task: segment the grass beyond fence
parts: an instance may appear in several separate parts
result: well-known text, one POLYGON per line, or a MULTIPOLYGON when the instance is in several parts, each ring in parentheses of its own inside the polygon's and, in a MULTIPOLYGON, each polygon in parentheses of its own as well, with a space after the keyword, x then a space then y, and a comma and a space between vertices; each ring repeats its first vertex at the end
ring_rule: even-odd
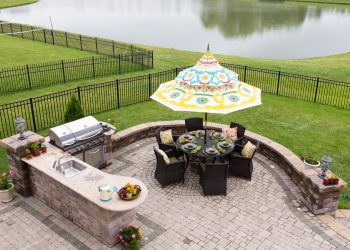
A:
MULTIPOLYGON (((0 105, 0 137, 3 138, 16 133, 13 120, 14 121, 17 115, 22 115, 27 122, 29 130, 38 131, 63 123, 63 118, 66 105, 69 99, 73 93, 77 95, 81 102, 85 115, 91 115, 119 108, 149 100, 150 95, 158 88, 159 84, 174 79, 181 69, 177 68, 161 72, 137 77, 111 81, 102 83, 79 87, 51 94, 6 104, 0 105)), ((222 64, 226 67, 240 73, 240 80, 261 88, 263 92, 285 96, 307 101, 335 106, 347 109, 350 109, 350 85, 345 83, 340 83, 333 81, 317 78, 275 71, 261 69, 238 65, 222 64)))

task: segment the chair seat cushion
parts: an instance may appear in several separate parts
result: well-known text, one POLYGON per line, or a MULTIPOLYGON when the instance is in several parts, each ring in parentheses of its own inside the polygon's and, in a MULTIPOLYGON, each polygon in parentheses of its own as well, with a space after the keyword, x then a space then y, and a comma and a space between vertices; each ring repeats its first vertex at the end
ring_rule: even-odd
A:
POLYGON ((242 157, 242 154, 239 152, 232 152, 233 156, 237 156, 242 157))
POLYGON ((223 128, 222 131, 225 135, 233 139, 234 141, 238 139, 237 136, 237 127, 233 127, 235 128, 223 128))
POLYGON ((244 147, 243 148, 241 152, 242 156, 249 158, 251 158, 253 155, 255 151, 256 147, 256 146, 249 141, 248 141, 244 147))
POLYGON ((166 144, 174 144, 174 142, 172 134, 172 129, 167 129, 169 130, 161 131, 160 133, 160 137, 161 143, 166 144))

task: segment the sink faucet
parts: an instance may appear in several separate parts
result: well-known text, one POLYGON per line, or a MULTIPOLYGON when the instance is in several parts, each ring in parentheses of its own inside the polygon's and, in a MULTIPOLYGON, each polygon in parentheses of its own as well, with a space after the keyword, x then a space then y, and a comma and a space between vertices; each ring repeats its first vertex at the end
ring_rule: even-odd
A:
POLYGON ((56 169, 56 171, 60 172, 58 173, 63 173, 64 169, 62 169, 61 160, 64 158, 69 158, 70 156, 69 154, 65 153, 56 160, 54 162, 52 167, 56 169))

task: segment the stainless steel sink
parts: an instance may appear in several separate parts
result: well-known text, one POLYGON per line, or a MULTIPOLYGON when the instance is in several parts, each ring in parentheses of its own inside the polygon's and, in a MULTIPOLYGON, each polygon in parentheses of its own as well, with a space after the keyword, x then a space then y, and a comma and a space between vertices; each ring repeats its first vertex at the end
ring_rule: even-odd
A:
POLYGON ((79 162, 73 159, 71 159, 61 164, 62 172, 63 176, 66 178, 70 178, 80 173, 86 169, 87 167, 79 162))

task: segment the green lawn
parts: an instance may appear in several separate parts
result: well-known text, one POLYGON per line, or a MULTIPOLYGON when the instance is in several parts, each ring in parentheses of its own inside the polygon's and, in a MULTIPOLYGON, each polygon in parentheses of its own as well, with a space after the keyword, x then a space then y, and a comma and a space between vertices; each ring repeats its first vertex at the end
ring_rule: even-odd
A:
POLYGON ((38 1, 39 0, 1 0, 0 3, 0 9, 3 8, 13 7, 23 5, 34 3, 38 1))
POLYGON ((299 2, 315 3, 330 4, 343 4, 348 5, 350 4, 350 0, 288 0, 286 1, 299 2))
POLYGON ((46 62, 62 60, 76 58, 96 56, 98 55, 95 53, 77 50, 77 49, 66 48, 62 46, 55 46, 48 44, 10 36, 6 36, 2 35, 0 38, 0 68, 2 68, 20 65, 41 63, 46 62))

